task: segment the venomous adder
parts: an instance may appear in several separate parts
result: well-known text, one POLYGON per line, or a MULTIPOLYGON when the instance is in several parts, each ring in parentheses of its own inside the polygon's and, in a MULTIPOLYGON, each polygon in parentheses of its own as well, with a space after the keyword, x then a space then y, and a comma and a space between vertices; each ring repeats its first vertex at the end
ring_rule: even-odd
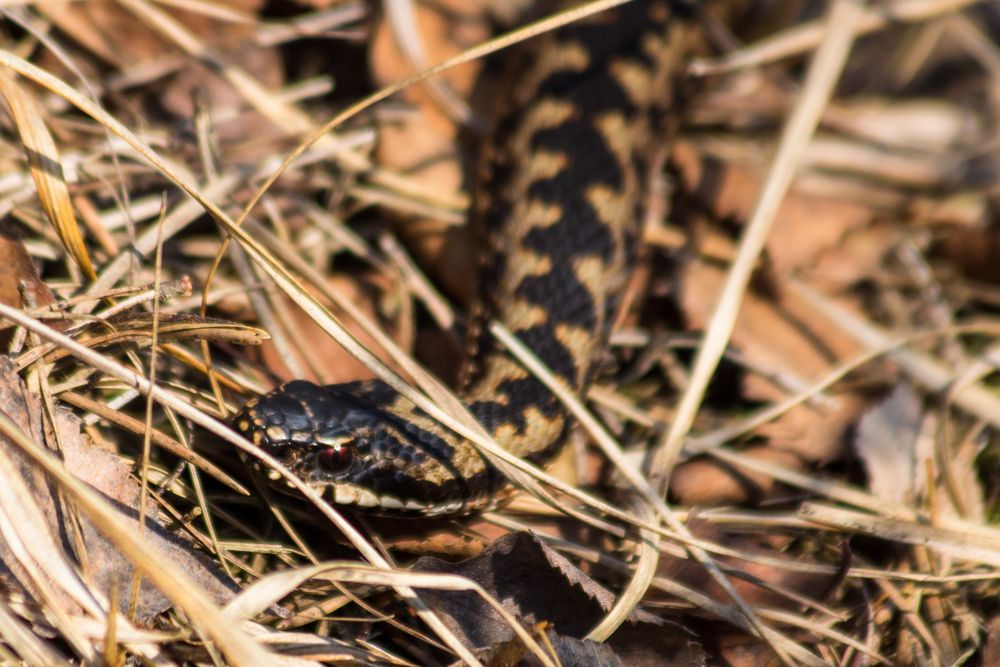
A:
MULTIPOLYGON (((662 146, 664 112, 672 101, 674 72, 693 41, 691 26, 671 14, 670 2, 648 0, 631 3, 539 38, 535 55, 520 74, 506 110, 501 113, 486 150, 473 215, 489 234, 489 252, 481 277, 482 303, 470 329, 470 353, 459 396, 499 444, 511 452, 541 466, 557 452, 567 429, 569 417, 559 401, 500 347, 486 331, 485 323, 496 317, 535 352, 562 381, 579 392, 590 380, 594 360, 603 350, 635 250, 646 166, 654 146, 662 146)), ((251 401, 232 419, 235 428, 317 489, 332 503, 381 514, 427 516, 470 512, 488 506, 505 481, 469 443, 425 415, 409 401, 378 380, 321 386, 298 379, 251 401)))

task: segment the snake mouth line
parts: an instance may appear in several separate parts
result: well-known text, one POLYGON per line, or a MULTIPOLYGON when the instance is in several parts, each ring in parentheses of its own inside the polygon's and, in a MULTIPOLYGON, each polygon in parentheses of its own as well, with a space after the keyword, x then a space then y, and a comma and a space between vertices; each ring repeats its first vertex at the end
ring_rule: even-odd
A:
POLYGON ((312 487, 327 497, 329 501, 338 506, 352 506, 376 513, 383 511, 397 516, 401 513, 412 513, 424 517, 430 517, 447 514, 452 515, 466 511, 464 500, 453 500, 437 504, 426 504, 411 499, 405 500, 392 496, 385 495, 379 496, 368 489, 354 485, 336 484, 312 485, 312 487))
MULTIPOLYGON (((409 514, 427 517, 461 514, 481 509, 486 501, 478 502, 461 499, 455 499, 439 503, 426 503, 411 499, 403 499, 389 495, 378 495, 371 490, 359 485, 322 481, 300 480, 307 486, 314 490, 319 495, 339 507, 360 509, 375 514, 382 512, 394 516, 409 514)), ((293 496, 297 494, 297 488, 276 470, 268 469, 264 475, 279 490, 286 491, 293 496)))

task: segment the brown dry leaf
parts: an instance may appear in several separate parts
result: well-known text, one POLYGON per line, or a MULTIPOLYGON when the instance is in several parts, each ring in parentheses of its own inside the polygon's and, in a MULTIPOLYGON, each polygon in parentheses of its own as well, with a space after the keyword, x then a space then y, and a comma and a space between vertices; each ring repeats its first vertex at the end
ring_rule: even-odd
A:
MULTIPOLYGON (((558 660, 558 665, 586 665, 590 667, 620 667, 626 663, 607 645, 587 640, 581 640, 558 634, 548 629, 544 634, 543 646, 550 647, 558 660)), ((520 667, 540 667, 543 663, 517 639, 500 643, 487 649, 476 651, 476 657, 488 665, 516 665, 520 667)), ((452 667, 457 667, 465 663, 455 662, 452 667)), ((535 628, 544 630, 544 623, 535 628)))
POLYGON ((926 478, 917 448, 923 414, 923 402, 911 385, 903 381, 891 393, 860 418, 853 444, 858 456, 864 465, 868 476, 868 488, 879 498, 902 504, 915 501, 919 494, 925 487, 926 478))
MULTIPOLYGON (((747 560, 727 557, 716 557, 720 564, 730 565, 747 577, 730 577, 730 581, 745 601, 754 608, 785 609, 801 609, 805 606, 797 599, 784 594, 784 590, 798 597, 821 603, 831 594, 847 572, 845 563, 834 573, 820 571, 808 572, 801 568, 802 563, 813 559, 802 554, 782 556, 782 552, 793 544, 795 538, 777 533, 726 533, 710 522, 693 515, 688 518, 687 527, 697 539, 714 543, 748 556, 747 560), (771 563, 752 560, 753 555, 776 559, 787 558, 790 567, 786 569, 771 563)), ((691 559, 680 559, 665 553, 659 563, 658 576, 664 577, 704 594, 722 603, 730 603, 730 599, 700 564, 691 559)))
MULTIPOLYGON (((584 637, 614 604, 614 595, 560 554, 554 551, 529 532, 518 532, 498 539, 479 556, 460 563, 452 563, 431 557, 420 558, 413 566, 416 571, 459 574, 476 582, 499 601, 511 613, 525 624, 549 623, 559 635, 579 639, 584 637)), ((705 656, 693 636, 681 627, 637 609, 607 643, 627 664, 654 664, 633 662, 627 656, 656 654, 661 664, 698 664, 705 656)), ((512 632, 500 616, 477 596, 471 593, 427 590, 422 592, 429 605, 444 617, 449 625, 472 646, 483 647, 501 644, 512 639, 512 632)))
POLYGON ((968 228, 950 228, 943 231, 930 250, 930 255, 941 261, 947 261, 950 269, 967 278, 991 284, 1000 284, 1000 264, 997 260, 1000 255, 1000 236, 996 229, 968 228))
MULTIPOLYGON (((295 343, 286 350, 294 355, 300 367, 308 370, 304 378, 323 384, 329 384, 372 378, 372 373, 324 332, 320 326, 284 296, 286 319, 285 323, 290 342, 295 343), (308 359, 302 351, 304 345, 308 350, 308 359)), ((371 321, 379 321, 375 293, 379 288, 379 276, 373 272, 363 277, 356 272, 350 276, 338 273, 330 275, 327 281, 330 289, 338 292, 358 306, 371 321)), ((270 342, 261 346, 261 357, 264 364, 275 376, 283 380, 290 380, 295 378, 283 361, 274 343, 270 342)), ((344 317, 342 321, 347 329, 367 347, 375 352, 386 364, 391 362, 371 337, 350 318, 344 317)), ((310 292, 321 298, 313 288, 310 292)))
MULTIPOLYGON (((419 183, 435 201, 462 200, 463 169, 458 141, 460 126, 438 103, 429 83, 408 87, 398 95, 411 109, 397 120, 380 126, 377 159, 381 165, 406 173, 414 183, 419 183)), ((436 270, 434 277, 450 292, 467 299, 473 295, 468 277, 475 274, 478 247, 464 228, 432 216, 412 216, 400 221, 399 230, 423 265, 436 270)), ((414 32, 409 38, 419 40, 428 63, 437 63, 489 37, 489 27, 482 7, 477 3, 449 0, 441 3, 414 3, 416 22, 406 27, 414 32)), ((387 19, 383 18, 375 28, 369 56, 373 76, 379 85, 386 85, 399 80, 419 69, 404 53, 387 19)), ((439 77, 459 98, 468 99, 481 67, 480 61, 449 70, 439 77)))
POLYGON ((716 650, 726 667, 778 667, 782 664, 771 647, 761 640, 743 634, 725 633, 717 638, 716 650))
MULTIPOLYGON (((154 30, 138 21, 115 0, 90 0, 84 3, 74 2, 42 2, 38 7, 60 30, 70 36, 83 47, 120 70, 127 70, 162 57, 172 50, 166 41, 154 30)), ((224 38, 228 28, 238 24, 228 21, 213 20, 203 12, 172 9, 187 28, 210 37, 216 30, 220 38, 224 38)), ((263 4, 262 0, 213 0, 213 4, 236 11, 248 17, 255 15, 263 4)))
POLYGON ((261 0, 216 0, 201 11, 163 6, 163 10, 207 50, 202 59, 181 57, 182 50, 154 26, 130 11, 119 2, 98 0, 84 3, 41 3, 40 8, 53 23, 84 47, 127 75, 147 67, 156 74, 156 85, 147 85, 146 93, 155 95, 156 104, 179 118, 191 119, 196 111, 195 100, 200 100, 214 113, 212 130, 215 138, 225 150, 225 159, 250 163, 272 155, 275 149, 272 142, 285 136, 285 131, 252 110, 246 110, 247 100, 220 76, 213 57, 235 64, 267 90, 277 91, 285 84, 281 56, 276 48, 264 48, 254 40, 258 26, 252 21, 264 4, 261 0), (212 16, 212 10, 230 13, 244 20, 227 20, 212 16))
POLYGON ((872 400, 863 388, 857 387, 850 390, 829 392, 829 399, 818 405, 797 406, 782 415, 777 419, 756 429, 755 433, 767 438, 771 446, 795 453, 810 465, 825 465, 843 457, 849 448, 847 436, 860 417, 870 406, 872 400))
MULTIPOLYGON (((730 344, 744 356, 751 369, 765 370, 765 375, 749 372, 743 383, 743 399, 775 403, 788 397, 787 389, 776 385, 772 378, 779 377, 792 387, 805 387, 822 378, 838 364, 861 352, 858 343, 845 335, 809 305, 789 291, 771 299, 751 289, 745 296, 730 344)), ((748 448, 746 455, 795 469, 831 462, 843 453, 844 435, 867 403, 867 396, 844 392, 830 395, 819 405, 800 405, 783 414, 779 419, 759 429, 756 434, 768 437, 768 446, 748 448)), ((717 461, 699 459, 679 465, 672 476, 674 497, 685 504, 708 505, 762 501, 780 496, 782 488, 766 475, 734 469, 717 461)), ((706 326, 725 276, 723 270, 704 263, 692 263, 685 268, 681 296, 688 325, 696 331, 706 326)))
MULTIPOLYGON (((52 486, 44 475, 26 459, 19 449, 0 437, 0 453, 16 470, 17 478, 4 482, 19 498, 4 502, 3 512, 21 518, 28 516, 32 520, 19 522, 19 537, 29 539, 27 546, 41 562, 74 563, 77 558, 63 546, 73 543, 74 523, 62 499, 52 494, 52 486)), ((59 410, 56 417, 61 451, 67 469, 100 492, 119 509, 119 518, 138 527, 139 485, 131 475, 131 465, 93 444, 81 433, 79 420, 69 411, 59 410)), ((168 558, 182 566, 220 605, 235 596, 236 589, 211 561, 193 550, 188 542, 174 533, 167 532, 157 521, 155 505, 151 504, 146 513, 146 538, 168 558)), ((88 581, 107 596, 114 585, 123 591, 133 575, 133 567, 109 540, 85 516, 78 516, 85 552, 80 557, 88 581)), ((78 608, 81 602, 64 576, 41 584, 23 561, 24 553, 11 548, 11 535, 0 541, 0 572, 7 581, 36 600, 43 594, 39 586, 58 595, 63 609, 78 608)), ((9 371, 6 358, 1 358, 5 368, 0 376, 0 404, 7 416, 39 442, 52 440, 52 433, 43 436, 41 399, 28 391, 17 375, 9 371)), ((165 597, 145 583, 139 599, 139 617, 148 620, 170 607, 165 597)), ((120 600, 124 611, 128 601, 125 595, 120 600)))
POLYGON ((817 257, 813 267, 808 273, 809 279, 831 293, 842 292, 857 284, 859 280, 869 279, 880 275, 885 265, 886 255, 900 242, 900 230, 897 224, 875 223, 869 226, 857 229, 846 235, 837 246, 828 249, 817 257))
POLYGON ((459 520, 423 518, 413 520, 390 518, 368 517, 364 522, 386 547, 399 552, 422 556, 430 555, 458 559, 463 559, 478 556, 491 544, 509 534, 509 530, 481 517, 470 517, 459 520))
MULTIPOLYGON (((798 269, 811 267, 819 255, 836 246, 847 233, 870 224, 873 214, 869 208, 848 201, 805 194, 793 188, 782 201, 766 246, 769 267, 780 280, 798 269)), ((682 188, 691 193, 719 219, 747 220, 760 191, 762 174, 759 170, 732 162, 724 162, 700 151, 697 146, 685 141, 677 141, 671 157, 679 171, 682 188)))
MULTIPOLYGON (((731 342, 750 362, 753 367, 767 370, 769 374, 793 378, 796 384, 818 380, 838 363, 861 351, 858 343, 837 328, 829 326, 829 322, 806 302, 791 293, 785 293, 776 299, 767 298, 750 289, 745 295, 731 342)), ((701 263, 692 263, 687 266, 681 279, 681 303, 690 329, 700 331, 706 327, 725 277, 723 269, 701 263)), ((759 400, 774 400, 784 396, 770 382, 751 374, 746 381, 746 391, 749 398, 759 400)))
MULTIPOLYGON (((776 465, 794 471, 824 465, 843 457, 847 446, 847 437, 857 420, 870 403, 862 393, 847 392, 835 394, 834 399, 816 407, 807 405, 794 407, 774 421, 756 429, 755 434, 766 439, 767 445, 749 446, 741 450, 741 454, 751 459, 776 465)), ((787 488, 765 473, 734 466, 705 456, 685 462, 676 467, 671 478, 671 494, 680 504, 697 507, 764 503, 788 496, 787 488)))
MULTIPOLYGON (((33 261, 22 241, 22 235, 14 226, 7 222, 0 222, 0 266, 6 267, 0 273, 0 302, 16 308, 27 306, 42 307, 53 303, 54 297, 51 290, 41 279, 33 261)), ((6 348, 14 329, 0 329, 0 347, 6 348)), ((59 326, 64 324, 57 322, 53 326, 59 326)))
POLYGON ((982 650, 982 665, 991 665, 1000 664, 1000 615, 993 615, 986 626, 986 640, 982 650))
MULTIPOLYGON (((782 486, 766 473, 735 467, 716 460, 706 458, 693 460, 677 465, 671 477, 670 495, 681 505, 698 507, 747 504, 759 504, 782 495, 782 486)), ((745 456, 793 470, 805 468, 803 458, 795 452, 768 445, 763 447, 750 447, 741 451, 745 456)))

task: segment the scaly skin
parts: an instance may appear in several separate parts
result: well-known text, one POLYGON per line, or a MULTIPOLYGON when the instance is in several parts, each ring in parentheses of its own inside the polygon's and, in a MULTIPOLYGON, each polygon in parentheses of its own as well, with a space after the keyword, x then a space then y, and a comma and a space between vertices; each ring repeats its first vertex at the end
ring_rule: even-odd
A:
MULTIPOLYGON (((652 149, 664 146, 664 117, 673 102, 673 76, 696 40, 688 23, 671 17, 669 2, 636 1, 538 39, 529 65, 519 76, 485 151, 472 222, 486 229, 489 241, 481 279, 482 298, 470 328, 470 351, 460 394, 472 412, 502 447, 541 466, 553 457, 561 445, 569 423, 565 409, 545 387, 506 354, 484 329, 494 317, 506 325, 569 387, 582 392, 591 378, 593 362, 606 346, 610 326, 635 253, 646 167, 652 149)), ((251 400, 233 420, 234 427, 325 494, 330 502, 384 515, 435 515, 467 513, 487 506, 505 481, 469 443, 442 427, 379 380, 322 387, 295 380, 266 395, 251 400)))

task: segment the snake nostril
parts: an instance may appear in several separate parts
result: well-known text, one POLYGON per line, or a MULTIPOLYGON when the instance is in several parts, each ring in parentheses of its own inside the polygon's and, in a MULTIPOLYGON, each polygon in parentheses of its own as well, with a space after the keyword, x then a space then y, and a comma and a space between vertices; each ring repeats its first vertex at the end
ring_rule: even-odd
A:
POLYGON ((341 445, 331 446, 325 448, 317 454, 317 464, 323 471, 332 474, 338 474, 348 471, 356 459, 356 452, 352 444, 339 444, 341 445))

